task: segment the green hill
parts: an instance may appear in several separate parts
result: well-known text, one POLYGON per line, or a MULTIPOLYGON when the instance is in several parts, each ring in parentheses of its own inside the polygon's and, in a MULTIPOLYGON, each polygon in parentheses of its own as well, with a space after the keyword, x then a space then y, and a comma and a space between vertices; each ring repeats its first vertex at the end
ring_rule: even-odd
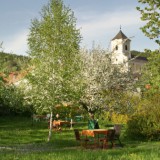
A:
POLYGON ((134 50, 133 51, 132 49, 131 54, 134 58, 134 56, 138 56, 147 58, 149 55, 149 53, 141 52, 134 50))
POLYGON ((22 70, 28 67, 28 66, 30 59, 29 57, 20 55, 12 54, 1 52, 0 53, 0 72, 7 73, 18 71, 22 70))
MULTIPOLYGON (((19 55, 6 53, 2 52, 0 52, 0 72, 7 73, 18 71, 22 70, 28 67, 30 60, 30 58, 26 56, 19 55)), ((140 57, 147 57, 149 56, 145 53, 139 52, 134 50, 132 51, 131 52, 132 56, 135 56, 140 55, 140 57)))

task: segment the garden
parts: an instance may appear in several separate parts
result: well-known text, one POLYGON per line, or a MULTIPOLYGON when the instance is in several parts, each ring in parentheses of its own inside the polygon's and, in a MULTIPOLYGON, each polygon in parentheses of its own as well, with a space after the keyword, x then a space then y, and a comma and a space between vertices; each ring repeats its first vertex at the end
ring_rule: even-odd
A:
MULTIPOLYGON (((47 142, 48 126, 47 121, 34 122, 34 125, 32 122, 32 118, 28 117, 27 118, 23 117, 1 117, 0 120, 0 159, 5 160, 11 160, 16 159, 14 160, 44 159, 52 159, 61 160, 65 159, 68 160, 73 159, 77 160, 82 159, 94 160, 92 159, 99 160, 105 159, 110 160, 116 159, 123 160, 134 160, 138 159, 145 160, 149 160, 151 159, 158 160, 160 155, 159 151, 160 149, 160 142, 158 141, 129 140, 122 136, 121 139, 124 145, 123 148, 119 147, 110 149, 86 149, 80 146, 78 142, 75 139, 74 133, 73 129, 67 129, 60 132, 53 132, 53 134, 50 142, 47 142)), ((82 124, 77 125, 76 128, 82 128, 86 126, 87 122, 82 124)))
MULTIPOLYGON (((9 68, 0 67, 0 159, 5 160, 27 160, 31 159, 60 160, 77 160, 81 159, 94 160, 112 160, 116 159, 121 160, 158 160, 160 156, 160 74, 160 56, 159 49, 153 51, 149 50, 145 50, 147 62, 143 67, 138 74, 134 74, 131 68, 131 63, 132 59, 128 59, 122 63, 115 65, 112 60, 112 54, 107 50, 102 49, 100 46, 95 46, 91 49, 80 48, 81 37, 80 30, 76 28, 76 19, 72 11, 64 5, 62 0, 51 0, 41 11, 41 19, 35 18, 31 23, 30 31, 28 37, 28 56, 24 66, 19 68, 14 74, 9 68), (116 126, 121 126, 121 130, 118 137, 121 143, 116 142, 116 126), (80 139, 76 137, 75 131, 79 131, 80 139), (88 144, 90 141, 94 143, 91 148, 88 144), (84 138, 82 142, 80 138, 84 138)), ((152 22, 158 22, 159 14, 159 4, 156 0, 151 2, 148 0, 139 0, 139 3, 146 4, 149 8, 144 8, 136 7, 141 14, 143 21, 150 20, 141 30, 151 39, 154 39, 157 44, 160 44, 158 37, 159 36, 158 23, 152 22)), ((121 46, 125 46, 123 40, 121 46)))

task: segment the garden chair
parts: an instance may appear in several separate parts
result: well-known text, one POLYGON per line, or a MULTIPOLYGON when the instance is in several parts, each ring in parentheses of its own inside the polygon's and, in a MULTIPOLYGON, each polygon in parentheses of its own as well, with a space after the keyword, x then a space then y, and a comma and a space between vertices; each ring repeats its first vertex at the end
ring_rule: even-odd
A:
POLYGON ((109 129, 107 135, 106 135, 102 138, 99 139, 99 142, 102 143, 102 148, 109 148, 109 141, 111 143, 111 147, 112 149, 114 145, 114 141, 115 131, 114 129, 109 129))
POLYGON ((120 140, 120 136, 122 127, 123 126, 119 124, 115 124, 114 127, 115 133, 114 138, 114 142, 117 141, 118 141, 120 146, 123 147, 123 145, 120 140))

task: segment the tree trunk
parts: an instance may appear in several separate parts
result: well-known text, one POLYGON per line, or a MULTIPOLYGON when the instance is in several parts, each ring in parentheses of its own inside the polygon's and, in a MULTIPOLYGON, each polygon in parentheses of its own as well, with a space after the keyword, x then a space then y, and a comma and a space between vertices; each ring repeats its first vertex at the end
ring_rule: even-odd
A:
POLYGON ((49 142, 51 138, 52 132, 52 118, 53 114, 51 110, 50 117, 49 129, 48 142, 49 142))

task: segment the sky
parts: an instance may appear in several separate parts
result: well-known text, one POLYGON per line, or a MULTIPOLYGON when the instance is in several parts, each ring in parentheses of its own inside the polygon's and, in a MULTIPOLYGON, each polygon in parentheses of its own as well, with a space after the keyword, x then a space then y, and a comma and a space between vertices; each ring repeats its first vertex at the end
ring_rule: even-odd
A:
MULTIPOLYGON (((143 51, 147 48, 153 50, 158 49, 158 45, 152 40, 151 40, 144 35, 140 29, 145 23, 140 20, 140 13, 136 10, 136 6, 141 6, 137 1, 139 0, 63 0, 65 6, 69 7, 73 11, 76 18, 77 29, 79 29, 82 37, 81 46, 90 49, 94 45, 92 44, 99 45, 104 49, 109 49, 111 40, 119 31, 121 26, 122 31, 127 37, 131 39, 131 50, 143 51)), ((11 53, 19 55, 27 55, 28 46, 27 45, 27 38, 31 24, 31 20, 35 18, 39 18, 43 6, 48 4, 49 0, 0 0, 0 42, 4 42, 2 46, 4 52, 11 53)))

